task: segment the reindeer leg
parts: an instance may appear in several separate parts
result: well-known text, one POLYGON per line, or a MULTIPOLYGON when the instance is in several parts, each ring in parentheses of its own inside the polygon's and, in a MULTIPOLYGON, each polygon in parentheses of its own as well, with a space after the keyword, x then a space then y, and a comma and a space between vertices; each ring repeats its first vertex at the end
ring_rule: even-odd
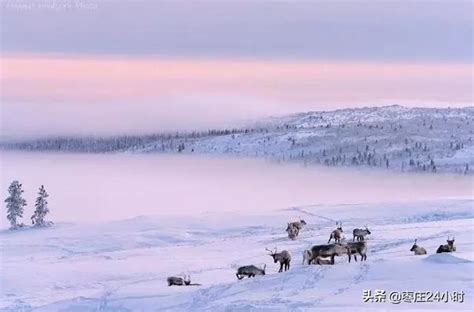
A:
POLYGON ((333 254, 331 257, 331 264, 334 265, 335 263, 335 256, 337 255, 333 254))
POLYGON ((281 273, 283 270, 284 263, 282 262, 280 262, 280 268, 278 272, 281 273))

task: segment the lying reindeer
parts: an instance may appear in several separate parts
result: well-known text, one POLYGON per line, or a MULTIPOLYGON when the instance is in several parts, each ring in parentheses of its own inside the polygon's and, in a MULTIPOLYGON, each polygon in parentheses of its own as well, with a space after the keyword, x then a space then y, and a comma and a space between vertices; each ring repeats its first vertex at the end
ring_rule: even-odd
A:
POLYGON ((310 259, 311 261, 312 254, 310 250, 304 250, 303 253, 303 260, 302 264, 304 265, 307 264, 309 265, 310 263, 310 259))
POLYGON ((340 242, 343 237, 343 235, 342 222, 336 222, 336 226, 337 228, 330 234, 330 238, 329 238, 328 243, 328 245, 333 238, 335 243, 340 243, 340 242))
POLYGON ((415 255, 423 255, 427 254, 427 252, 424 248, 417 245, 417 239, 415 239, 414 243, 410 250, 410 251, 415 253, 415 255))
POLYGON ((188 276, 180 277, 172 276, 167 278, 168 286, 174 286, 172 285, 178 286, 182 286, 184 285, 189 286, 191 282, 189 274, 188 276))
POLYGON ((455 240, 454 236, 452 240, 449 239, 449 235, 447 241, 448 244, 446 245, 440 245, 436 252, 437 253, 441 253, 452 252, 456 251, 456 248, 454 244, 455 240))
POLYGON ((263 266, 263 269, 261 269, 253 265, 247 265, 249 266, 245 266, 239 267, 237 272, 236 275, 239 280, 246 276, 249 278, 254 277, 257 275, 265 275, 265 271, 266 265, 263 266))
POLYGON ((312 247, 311 252, 311 258, 309 263, 312 264, 310 263, 316 262, 317 257, 320 257, 325 258, 330 257, 331 259, 331 264, 335 264, 334 263, 335 256, 340 256, 344 254, 347 254, 348 252, 347 246, 339 244, 331 244, 327 245, 316 245, 312 247))
POLYGON ((331 265, 333 264, 331 260, 331 259, 324 258, 320 257, 317 257, 315 261, 317 263, 315 264, 322 265, 331 265))
POLYGON ((275 263, 279 262, 280 264, 280 268, 278 272, 280 273, 283 271, 283 267, 285 271, 289 270, 290 266, 291 259, 291 255, 288 251, 284 250, 282 252, 278 253, 277 254, 277 249, 276 247, 274 251, 272 251, 266 248, 266 250, 270 252, 270 256, 272 256, 275 263))
POLYGON ((348 242, 347 244, 348 256, 349 264, 351 261, 351 255, 353 255, 355 260, 357 262, 357 258, 356 254, 359 254, 361 257, 361 261, 366 261, 367 257, 367 248, 365 240, 360 242, 348 242))
POLYGON ((365 240, 365 236, 370 235, 371 233, 367 227, 367 225, 366 224, 365 229, 361 229, 357 228, 353 230, 353 241, 355 241, 357 237, 357 242, 358 241, 363 241, 365 240))

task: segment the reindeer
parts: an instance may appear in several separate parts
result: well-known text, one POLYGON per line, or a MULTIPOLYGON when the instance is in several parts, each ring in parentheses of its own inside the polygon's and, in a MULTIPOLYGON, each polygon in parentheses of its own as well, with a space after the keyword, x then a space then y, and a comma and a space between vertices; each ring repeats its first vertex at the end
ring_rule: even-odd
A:
POLYGON ((366 243, 365 241, 361 241, 359 242, 348 242, 347 244, 348 258, 349 264, 351 261, 351 255, 353 255, 355 260, 357 262, 357 258, 356 254, 359 254, 361 257, 361 261, 366 261, 367 257, 367 248, 366 243))
POLYGON ((310 250, 304 250, 303 253, 303 261, 302 263, 303 265, 308 264, 309 266, 311 258, 312 254, 310 250))
POLYGON ((455 239, 455 237, 453 237, 451 241, 449 238, 449 235, 447 241, 448 244, 446 245, 440 245, 436 252, 437 253, 453 252, 456 251, 456 246, 454 245, 455 239))
POLYGON ((365 236, 370 235, 371 233, 366 224, 365 229, 361 229, 357 228, 353 230, 353 241, 355 241, 357 237, 357 242, 358 241, 362 241, 365 240, 365 236))
POLYGON ((328 243, 328 245, 333 238, 335 243, 340 243, 340 242, 343 237, 343 235, 342 222, 336 222, 336 226, 337 228, 330 234, 330 238, 329 238, 328 243))
POLYGON ((298 236, 300 230, 301 231, 307 224, 300 216, 299 221, 297 221, 288 223, 288 225, 286 231, 288 231, 293 228, 297 229, 296 236, 298 236))
POLYGON ((253 265, 249 265, 245 266, 239 267, 237 272, 236 275, 239 280, 246 276, 249 278, 254 277, 257 275, 265 275, 265 271, 266 265, 263 266, 263 269, 261 269, 253 265))
POLYGON ((275 263, 279 262, 280 264, 280 268, 278 272, 280 273, 283 271, 283 267, 285 271, 289 270, 290 266, 291 259, 291 255, 288 251, 284 250, 282 252, 278 253, 277 254, 277 249, 276 246, 274 251, 272 251, 266 248, 266 250, 270 252, 270 256, 272 256, 275 263))
POLYGON ((324 257, 322 258, 330 257, 331 259, 331 264, 335 264, 334 263, 335 256, 339 256, 345 254, 349 253, 348 252, 347 246, 339 244, 330 244, 328 245, 316 245, 312 247, 311 251, 312 255, 311 254, 310 265, 313 261, 315 262, 318 256, 319 257, 324 257))
POLYGON ((317 257, 315 261, 317 263, 315 264, 322 265, 331 265, 333 264, 331 260, 331 259, 324 258, 320 257, 317 257))
POLYGON ((288 236, 291 240, 295 240, 297 237, 299 233, 299 232, 298 228, 295 227, 290 224, 292 223, 288 223, 288 226, 286 230, 288 234, 288 236))
POLYGON ((417 239, 415 239, 414 243, 410 250, 410 251, 415 253, 415 255, 423 255, 427 254, 427 253, 426 249, 417 245, 417 239))
POLYGON ((172 285, 181 286, 186 285, 186 286, 190 285, 191 282, 190 277, 189 275, 183 277, 179 277, 173 276, 167 278, 168 286, 174 286, 172 285))

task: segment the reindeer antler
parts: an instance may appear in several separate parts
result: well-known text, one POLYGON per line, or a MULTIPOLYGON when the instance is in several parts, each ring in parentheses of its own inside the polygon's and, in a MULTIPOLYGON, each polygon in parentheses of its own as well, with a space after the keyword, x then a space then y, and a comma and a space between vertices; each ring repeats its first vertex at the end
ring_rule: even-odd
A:
POLYGON ((271 253, 269 254, 272 255, 275 253, 273 251, 268 249, 269 248, 264 248, 271 253))

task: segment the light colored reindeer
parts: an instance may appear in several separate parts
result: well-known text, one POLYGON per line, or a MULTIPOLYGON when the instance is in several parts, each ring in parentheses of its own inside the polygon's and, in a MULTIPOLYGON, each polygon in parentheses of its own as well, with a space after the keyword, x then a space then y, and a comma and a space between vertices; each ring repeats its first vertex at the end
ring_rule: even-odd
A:
POLYGON ((333 238, 334 240, 334 242, 339 244, 344 235, 343 232, 342 226, 342 222, 336 222, 336 228, 335 230, 331 232, 328 242, 328 245, 333 238))
POLYGON ((427 253, 426 249, 417 245, 417 239, 415 239, 414 243, 410 250, 412 253, 413 251, 415 255, 423 255, 427 254, 427 253))
POLYGON ((307 264, 309 265, 311 260, 312 254, 310 250, 304 250, 303 253, 303 260, 302 264, 304 265, 307 264))
POLYGON ((353 230, 353 240, 354 242, 357 238, 357 241, 363 241, 365 240, 365 236, 370 235, 371 233, 367 226, 366 224, 365 229, 361 229, 357 228, 353 230))
POLYGON ((315 261, 317 263, 315 264, 322 265, 333 265, 333 263, 331 259, 321 257, 317 257, 315 261))
POLYGON ((291 258, 291 254, 286 250, 280 251, 282 252, 277 253, 277 248, 275 247, 274 251, 272 251, 266 248, 266 250, 270 252, 270 256, 273 258, 274 262, 275 263, 279 262, 280 264, 280 268, 278 272, 281 273, 284 269, 285 271, 289 270, 290 266, 291 258))
POLYGON ((440 245, 436 252, 437 253, 441 253, 452 252, 456 251, 456 246, 454 245, 455 239, 455 237, 451 238, 453 239, 451 241, 448 235, 447 244, 448 245, 440 245))

